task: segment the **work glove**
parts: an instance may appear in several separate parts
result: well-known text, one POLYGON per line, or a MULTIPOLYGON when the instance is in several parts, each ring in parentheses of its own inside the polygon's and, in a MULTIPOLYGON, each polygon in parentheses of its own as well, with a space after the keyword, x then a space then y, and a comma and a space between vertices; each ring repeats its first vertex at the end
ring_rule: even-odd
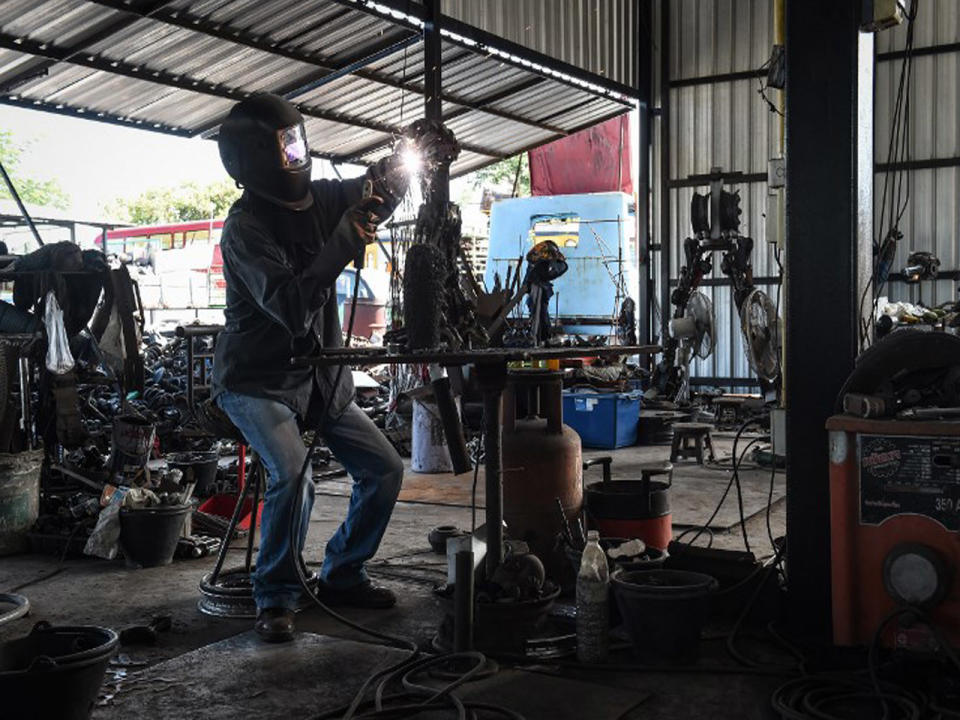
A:
POLYGON ((331 287, 344 268, 353 261, 361 262, 365 252, 366 245, 376 241, 376 231, 381 218, 378 212, 384 202, 383 198, 375 195, 363 198, 345 212, 323 248, 305 272, 304 280, 308 282, 317 282, 323 287, 331 287))
POLYGON ((460 146, 452 131, 441 123, 433 120, 419 119, 407 127, 404 132, 404 136, 407 142, 411 144, 420 155, 425 168, 431 168, 440 164, 448 164, 452 162, 459 156, 460 146))

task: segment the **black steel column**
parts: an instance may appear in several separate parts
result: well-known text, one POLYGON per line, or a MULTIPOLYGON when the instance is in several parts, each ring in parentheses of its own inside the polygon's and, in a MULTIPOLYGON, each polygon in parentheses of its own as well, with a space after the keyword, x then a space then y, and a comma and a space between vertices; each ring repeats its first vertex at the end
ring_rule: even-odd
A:
POLYGON ((672 244, 670 233, 670 195, 669 182, 671 174, 670 109, 670 20, 671 4, 669 0, 661 0, 660 47, 659 51, 660 63, 660 193, 659 197, 660 209, 660 311, 661 318, 659 340, 662 345, 669 336, 669 324, 671 315, 670 294, 670 259, 672 244))
POLYGON ((823 424, 833 412, 839 388, 852 369, 857 351, 857 303, 860 271, 870 263, 869 229, 864 230, 863 219, 871 210, 873 180, 861 172, 862 159, 871 148, 864 148, 864 104, 872 102, 872 54, 860 51, 872 38, 858 34, 858 3, 829 0, 787 1, 786 179, 786 264, 785 395, 787 411, 787 552, 789 572, 789 616, 794 628, 812 639, 829 640, 831 633, 830 532, 827 434, 823 424))
MULTIPOLYGON (((441 5, 440 0, 424 0, 425 11, 424 40, 424 57, 425 119, 442 123, 442 48, 440 31, 441 5)), ((447 202, 449 198, 449 170, 446 166, 437 169, 432 191, 437 202, 447 202)))
MULTIPOLYGON (((636 235, 640 261, 639 286, 637 290, 637 342, 642 345, 649 344, 652 312, 650 248, 650 145, 652 65, 654 43, 652 36, 652 0, 641 0, 637 8, 636 41, 637 54, 636 81, 639 99, 638 114, 638 139, 636 151, 636 235)), ((649 363, 652 358, 648 356, 644 361, 649 363)))

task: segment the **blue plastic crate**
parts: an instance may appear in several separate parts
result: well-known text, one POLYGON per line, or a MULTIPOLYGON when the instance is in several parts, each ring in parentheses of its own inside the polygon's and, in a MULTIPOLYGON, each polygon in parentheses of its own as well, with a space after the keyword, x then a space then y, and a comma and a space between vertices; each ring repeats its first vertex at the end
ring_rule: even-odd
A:
POLYGON ((579 433, 583 447, 611 449, 633 445, 637 442, 638 423, 642 394, 638 392, 606 393, 565 391, 563 399, 564 422, 579 433))

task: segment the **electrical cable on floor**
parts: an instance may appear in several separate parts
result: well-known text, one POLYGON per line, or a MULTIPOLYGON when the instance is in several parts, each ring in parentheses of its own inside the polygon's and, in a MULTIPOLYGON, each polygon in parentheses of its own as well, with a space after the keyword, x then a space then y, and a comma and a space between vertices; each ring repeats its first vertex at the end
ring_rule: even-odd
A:
MULTIPOLYGON (((721 498, 709 519, 701 526, 687 529, 675 539, 679 541, 692 531, 697 530, 697 534, 686 544, 693 545, 706 530, 711 533, 711 543, 707 547, 712 547, 712 531, 708 528, 716 518, 722 508, 731 489, 735 483, 740 493, 739 472, 741 461, 751 446, 764 439, 766 435, 753 439, 747 445, 740 458, 737 458, 737 448, 740 438, 747 427, 761 421, 761 418, 753 417, 743 422, 735 434, 733 446, 733 452, 734 462, 733 473, 721 498)), ((746 522, 741 498, 739 505, 740 522, 745 544, 749 553, 749 542, 746 535, 746 522)))
MULTIPOLYGON (((924 693, 908 690, 894 683, 882 681, 879 676, 880 667, 878 662, 883 632, 892 621, 901 616, 908 615, 916 622, 927 627, 950 662, 960 674, 960 660, 935 623, 921 610, 909 607, 901 607, 886 616, 875 630, 870 645, 866 671, 856 672, 805 674, 778 687, 772 695, 771 702, 774 709, 783 720, 846 720, 851 717, 850 712, 858 707, 865 712, 868 706, 880 711, 879 717, 872 710, 869 716, 889 720, 917 720, 921 718, 940 719, 960 717, 960 712, 942 707, 924 693), (865 673, 869 676, 866 680, 859 678, 865 673), (831 708, 837 708, 837 713, 831 712, 831 708)), ((867 717, 861 713, 855 717, 867 717)))
MULTIPOLYGON (((709 540, 707 548, 712 548, 715 535, 710 526, 717 516, 725 503, 730 491, 735 485, 739 483, 739 476, 740 462, 735 462, 732 475, 713 513, 703 526, 694 526, 685 530, 677 536, 676 541, 679 542, 689 533, 696 531, 698 533, 687 544, 691 546, 694 545, 701 535, 705 532, 709 534, 709 540)), ((740 460, 744 457, 751 447, 762 440, 764 438, 755 438, 746 446, 742 452, 740 460)), ((741 508, 740 521, 742 527, 745 527, 745 519, 741 508)))

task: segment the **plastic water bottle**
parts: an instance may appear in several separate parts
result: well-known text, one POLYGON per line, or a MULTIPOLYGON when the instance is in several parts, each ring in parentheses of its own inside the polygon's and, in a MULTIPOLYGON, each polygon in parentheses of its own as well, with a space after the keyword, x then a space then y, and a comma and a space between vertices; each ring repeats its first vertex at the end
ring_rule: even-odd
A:
POLYGON ((583 552, 576 587, 576 604, 577 658, 582 663, 598 663, 606 660, 608 649, 609 615, 609 571, 606 555, 599 543, 599 532, 590 530, 587 537, 587 543, 583 552))

